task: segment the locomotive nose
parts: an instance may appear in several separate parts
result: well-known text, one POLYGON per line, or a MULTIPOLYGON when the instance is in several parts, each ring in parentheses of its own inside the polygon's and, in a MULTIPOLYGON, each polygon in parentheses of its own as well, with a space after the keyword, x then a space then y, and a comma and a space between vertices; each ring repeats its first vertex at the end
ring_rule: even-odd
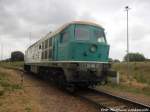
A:
POLYGON ((101 44, 89 42, 88 43, 82 42, 75 42, 69 45, 73 46, 71 50, 71 55, 70 55, 73 60, 90 61, 88 60, 93 61, 103 61, 107 60, 107 58, 108 52, 107 52, 109 48, 108 46, 101 44))

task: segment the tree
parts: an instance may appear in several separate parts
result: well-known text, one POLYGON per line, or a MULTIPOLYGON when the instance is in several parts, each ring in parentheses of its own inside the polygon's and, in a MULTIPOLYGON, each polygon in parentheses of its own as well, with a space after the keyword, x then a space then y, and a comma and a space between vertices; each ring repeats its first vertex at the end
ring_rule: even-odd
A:
POLYGON ((15 51, 11 53, 11 61, 23 61, 24 59, 24 54, 20 51, 15 51))
POLYGON ((114 59, 113 63, 114 62, 120 62, 120 60, 118 59, 114 59))
POLYGON ((133 62, 134 61, 145 61, 146 59, 143 54, 137 53, 130 53, 124 56, 124 61, 127 61, 128 59, 129 56, 129 61, 133 62))

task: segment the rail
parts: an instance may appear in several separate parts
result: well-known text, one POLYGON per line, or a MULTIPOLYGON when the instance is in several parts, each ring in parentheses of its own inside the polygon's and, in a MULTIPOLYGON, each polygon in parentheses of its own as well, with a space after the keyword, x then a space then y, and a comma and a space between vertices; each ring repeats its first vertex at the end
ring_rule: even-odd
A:
POLYGON ((117 96, 113 94, 103 90, 100 90, 89 88, 88 89, 81 91, 75 93, 75 94, 88 101, 95 105, 100 111, 105 112, 149 112, 150 110, 150 106, 136 101, 130 100, 130 99, 119 96, 117 96))

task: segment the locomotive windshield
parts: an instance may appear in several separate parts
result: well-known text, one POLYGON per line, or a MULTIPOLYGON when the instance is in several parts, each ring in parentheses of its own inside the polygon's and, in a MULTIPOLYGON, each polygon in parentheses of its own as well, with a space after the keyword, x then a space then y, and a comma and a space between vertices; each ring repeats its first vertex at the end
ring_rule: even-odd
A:
POLYGON ((98 29, 94 31, 94 36, 96 37, 97 41, 102 43, 106 43, 104 31, 102 30, 98 30, 98 29))
POLYGON ((75 35, 78 41, 79 40, 89 40, 90 38, 90 32, 88 28, 86 26, 82 25, 78 25, 75 30, 75 35))
POLYGON ((91 40, 96 41, 102 43, 106 43, 105 34, 104 35, 104 30, 100 29, 102 28, 95 27, 88 25, 76 25, 75 32, 75 36, 77 40, 91 40))

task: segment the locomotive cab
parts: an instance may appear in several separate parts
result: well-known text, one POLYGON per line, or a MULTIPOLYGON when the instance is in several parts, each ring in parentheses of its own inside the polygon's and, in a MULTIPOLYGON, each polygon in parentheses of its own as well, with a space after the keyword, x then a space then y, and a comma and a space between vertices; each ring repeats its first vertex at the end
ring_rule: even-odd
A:
POLYGON ((94 26, 85 24, 73 24, 69 26, 60 34, 60 42, 58 52, 58 60, 62 60, 79 61, 95 61, 104 62, 108 62, 109 49, 109 45, 107 43, 105 36, 104 29, 101 27, 94 26))
POLYGON ((75 60, 86 61, 95 61, 106 62, 108 61, 109 45, 107 45, 107 42, 105 37, 104 30, 103 28, 95 27, 97 26, 83 25, 78 24, 76 25, 75 26, 75 35, 74 33, 75 37, 74 46, 72 51, 74 51, 73 54, 75 60))

